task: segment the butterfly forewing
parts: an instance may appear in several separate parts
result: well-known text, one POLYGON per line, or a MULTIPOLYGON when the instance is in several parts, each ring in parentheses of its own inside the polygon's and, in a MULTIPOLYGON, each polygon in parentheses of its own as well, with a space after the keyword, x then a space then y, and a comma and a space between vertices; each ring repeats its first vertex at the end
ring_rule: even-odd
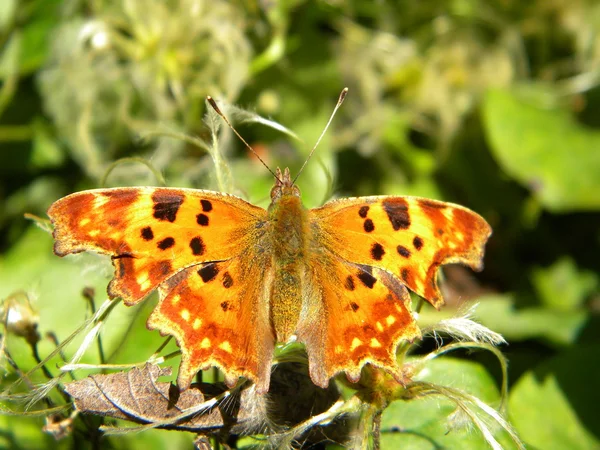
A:
POLYGON ((237 255, 259 238, 260 228, 255 225, 265 220, 266 211, 236 197, 209 191, 185 189, 142 187, 86 190, 67 196, 54 203, 48 213, 54 225, 55 253, 61 256, 86 250, 91 250, 111 255, 115 269, 115 276, 108 287, 111 297, 122 297, 126 304, 135 304, 169 277, 188 266, 205 262, 226 260, 237 255))
POLYGON ((403 284, 439 308, 444 302, 437 285, 437 271, 442 264, 459 263, 469 266, 475 270, 481 270, 484 246, 492 231, 485 220, 475 213, 458 205, 415 197, 375 196, 335 200, 311 211, 313 222, 318 225, 321 240, 331 252, 352 263, 376 267, 394 274, 403 284))

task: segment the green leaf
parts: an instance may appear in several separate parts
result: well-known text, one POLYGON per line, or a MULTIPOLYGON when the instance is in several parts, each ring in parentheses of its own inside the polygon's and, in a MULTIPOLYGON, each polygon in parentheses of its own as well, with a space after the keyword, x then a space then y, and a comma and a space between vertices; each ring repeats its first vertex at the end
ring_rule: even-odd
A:
POLYGON ((509 401, 511 420, 524 441, 533 448, 548 450, 570 449, 571 450, 600 448, 600 422, 597 415, 597 407, 600 402, 600 391, 597 386, 600 375, 600 366, 597 355, 600 354, 600 345, 576 348, 557 357, 524 374, 517 382, 512 390, 509 401))
POLYGON ((71 442, 64 440, 58 442, 48 434, 43 432, 44 420, 42 417, 27 417, 5 416, 0 415, 0 429, 3 431, 0 434, 0 448, 5 449, 25 450, 34 449, 67 449, 72 448, 71 442))
POLYGON ((62 165, 65 159, 65 153, 59 145, 56 139, 52 136, 48 125, 40 121, 35 121, 33 127, 34 133, 32 146, 32 150, 30 158, 30 165, 38 169, 56 168, 62 165))
POLYGON ((600 151, 600 133, 579 125, 565 109, 544 109, 526 101, 514 92, 498 90, 492 90, 487 93, 483 106, 485 127, 494 157, 506 173, 520 183, 528 187, 534 196, 548 209, 554 212, 596 210, 600 209, 600 176, 600 151))
MULTIPOLYGON (((109 258, 102 256, 85 254, 62 258, 55 256, 52 251, 52 237, 36 227, 31 226, 7 254, 0 258, 0 300, 5 298, 18 291, 26 290, 35 294, 33 304, 38 311, 40 319, 39 327, 41 335, 52 330, 62 342, 90 315, 88 307, 81 294, 84 287, 93 287, 96 293, 96 304, 99 305, 107 299, 106 286, 113 272, 109 258), (68 310, 68 319, 64 314, 68 310)), ((130 333, 129 326, 139 309, 118 305, 111 312, 102 331, 104 349, 107 356, 122 346, 124 337, 130 333)), ((150 356, 162 340, 157 332, 149 332, 144 325, 148 311, 146 308, 146 316, 140 320, 137 328, 144 330, 133 334, 135 340, 125 342, 135 344, 127 355, 134 357, 127 362, 141 362, 150 356)), ((18 355, 18 363, 23 365, 23 369, 31 368, 35 363, 26 349, 18 355)), ((83 363, 99 363, 98 356, 95 345, 86 352, 83 363)), ((55 349, 49 340, 41 340, 40 345, 40 353, 42 357, 55 349)), ((73 344, 68 347, 67 356, 72 356, 84 336, 80 335, 73 344)), ((119 362, 126 362, 120 354, 119 362)))
POLYGON ((598 277, 595 273, 587 271, 579 271, 574 261, 568 257, 564 257, 548 268, 538 268, 534 269, 531 279, 544 305, 554 309, 565 311, 572 311, 576 310, 583 305, 587 298, 598 285, 598 277))
POLYGON ((9 27, 13 19, 15 12, 17 4, 17 0, 5 0, 0 3, 0 30, 3 31, 9 27))
MULTIPOLYGON (((488 450, 489 446, 477 430, 471 427, 453 428, 450 419, 456 408, 452 402, 441 396, 431 396, 407 401, 395 401, 384 411, 381 424, 382 433, 381 448, 398 448, 414 450, 444 448, 483 449, 488 450)), ((462 390, 495 407, 499 400, 499 393, 496 383, 483 366, 474 362, 447 357, 443 357, 430 362, 423 374, 422 380, 462 390)), ((508 440, 503 436, 502 442, 506 448, 512 448, 508 440)))
POLYGON ((535 338, 544 338, 556 344, 563 345, 569 344, 574 342, 588 319, 588 313, 584 311, 563 311, 540 307, 532 307, 520 309, 515 309, 515 300, 511 294, 503 295, 490 295, 482 297, 476 312, 476 317, 482 324, 499 333, 509 340, 521 340, 535 338))

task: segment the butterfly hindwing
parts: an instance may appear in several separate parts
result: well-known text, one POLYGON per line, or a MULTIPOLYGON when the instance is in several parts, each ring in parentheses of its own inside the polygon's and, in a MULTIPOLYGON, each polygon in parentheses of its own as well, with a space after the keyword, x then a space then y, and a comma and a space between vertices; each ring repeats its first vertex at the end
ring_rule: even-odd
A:
POLYGON ((262 258, 244 258, 240 256, 224 262, 203 264, 183 270, 159 287, 160 302, 148 319, 148 327, 175 336, 182 353, 182 360, 178 377, 179 388, 186 389, 198 371, 214 366, 221 369, 228 385, 233 386, 239 377, 247 377, 256 383, 258 392, 267 392, 275 339, 269 322, 268 289, 270 282, 267 269, 269 261, 262 258))
POLYGON ((354 382, 358 381, 362 367, 367 362, 384 369, 400 380, 401 375, 396 356, 396 347, 401 340, 412 340, 421 336, 410 310, 410 297, 407 289, 390 274, 381 269, 353 264, 342 260, 327 251, 310 262, 311 284, 304 313, 301 317, 298 326, 298 339, 306 344, 311 378, 315 384, 325 387, 332 376, 343 371, 347 374, 348 379, 354 382))
POLYGON ((377 267, 396 275, 403 284, 438 308, 444 303, 437 284, 437 271, 442 264, 459 263, 469 266, 475 270, 481 270, 484 246, 492 230, 483 218, 466 208, 454 204, 414 197, 373 196, 335 200, 311 211, 312 220, 318 230, 320 240, 334 253, 345 260, 357 264, 377 267))

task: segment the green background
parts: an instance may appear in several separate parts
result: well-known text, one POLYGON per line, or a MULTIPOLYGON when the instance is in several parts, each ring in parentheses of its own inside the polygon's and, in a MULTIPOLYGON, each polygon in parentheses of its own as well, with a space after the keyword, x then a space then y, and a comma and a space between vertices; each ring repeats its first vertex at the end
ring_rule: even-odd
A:
MULTIPOLYGON (((2 0, 0 4, 0 295, 5 313, 16 304, 26 306, 22 313, 39 322, 40 334, 51 332, 64 341, 90 313, 80 293, 85 286, 95 287, 97 305, 105 301, 105 288, 112 270, 108 258, 89 254, 60 259, 53 255, 51 235, 23 215, 29 213, 44 219, 49 204, 72 191, 105 186, 160 185, 228 190, 266 208, 272 177, 226 129, 220 135, 220 148, 231 172, 219 165, 223 179, 217 178, 213 160, 203 147, 179 137, 182 133, 208 143, 212 139, 204 120, 206 94, 247 111, 227 110, 239 131, 272 168, 288 166, 296 173, 325 125, 342 87, 349 86, 349 95, 299 181, 306 207, 314 207, 333 197, 383 194, 424 196, 463 204, 484 216, 495 231, 487 247, 484 272, 476 273, 455 266, 445 271, 444 293, 448 305, 440 313, 426 306, 420 319, 427 324, 456 315, 477 301, 476 319, 509 340, 502 348, 509 360, 509 419, 529 449, 600 449, 600 421, 595 410, 600 402, 599 266, 600 234, 600 4, 591 0, 335 1, 212 1, 2 0), (253 112, 278 122, 299 135, 300 141, 258 123, 253 112), (134 156, 147 161, 125 160, 111 168, 115 161, 134 156)), ((392 403, 382 421, 383 448, 488 448, 475 432, 451 429, 445 419, 454 409, 438 399, 392 403)), ((133 363, 146 360, 161 343, 160 336, 143 328, 152 304, 134 308, 116 307, 102 331, 104 349, 111 362, 133 363)), ((456 353, 431 365, 432 380, 472 392, 491 404, 497 403, 500 372, 493 358, 483 353, 456 353)), ((0 448, 72 447, 85 444, 75 434, 58 442, 41 431, 43 419, 1 415, 0 448)), ((116 448, 192 445, 189 433, 155 431, 104 440, 116 448)), ((4 329, 5 345, 22 370, 36 365, 24 340, 4 329)), ((16 379, 14 370, 3 360, 3 388, 16 379)), ((55 348, 45 336, 38 347, 43 357, 55 348)), ((2 410, 23 412, 24 404, 6 401, 2 410)), ((82 361, 98 362, 93 346, 82 361)), ((422 353, 435 349, 433 340, 424 341, 422 353)), ((66 351, 71 356, 81 341, 80 335, 66 351)), ((54 358, 48 366, 56 373, 60 361, 54 358)))

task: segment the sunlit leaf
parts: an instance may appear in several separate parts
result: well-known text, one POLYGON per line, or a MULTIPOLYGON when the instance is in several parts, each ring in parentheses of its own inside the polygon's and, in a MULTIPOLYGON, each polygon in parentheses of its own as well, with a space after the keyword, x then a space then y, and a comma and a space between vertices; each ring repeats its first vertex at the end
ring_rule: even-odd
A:
POLYGON ((588 313, 582 310, 568 311, 554 310, 542 307, 530 307, 519 309, 515 308, 515 300, 511 294, 503 295, 489 295, 481 298, 476 315, 477 319, 490 328, 510 340, 520 340, 536 338, 546 339, 554 343, 563 345, 574 342, 588 319, 588 313))
POLYGON ((548 450, 572 449, 577 450, 600 448, 600 422, 597 415, 597 406, 600 402, 600 391, 596 388, 600 373, 600 365, 597 357, 600 352, 600 347, 596 346, 579 347, 561 355, 535 369, 524 374, 515 385, 510 396, 509 402, 511 419, 524 441, 533 448, 548 450))
MULTIPOLYGON (((406 401, 395 401, 384 412, 381 425, 382 434, 382 448, 396 448, 420 450, 440 448, 489 449, 488 445, 480 434, 473 428, 468 426, 468 420, 463 421, 466 427, 456 426, 451 417, 457 408, 452 402, 440 396, 435 396, 406 401)), ((462 389, 488 403, 493 404, 499 401, 499 392, 495 381, 481 365, 468 361, 445 357, 429 363, 421 378, 439 385, 462 389)), ((507 448, 512 448, 507 440, 496 436, 507 448)))
POLYGON ((544 109, 521 98, 515 92, 496 90, 488 91, 483 107, 485 125, 489 142, 494 156, 505 172, 520 183, 527 187, 536 198, 548 209, 557 212, 600 210, 600 176, 600 151, 600 132, 585 127, 575 122, 574 118, 565 110, 557 109, 544 109))

